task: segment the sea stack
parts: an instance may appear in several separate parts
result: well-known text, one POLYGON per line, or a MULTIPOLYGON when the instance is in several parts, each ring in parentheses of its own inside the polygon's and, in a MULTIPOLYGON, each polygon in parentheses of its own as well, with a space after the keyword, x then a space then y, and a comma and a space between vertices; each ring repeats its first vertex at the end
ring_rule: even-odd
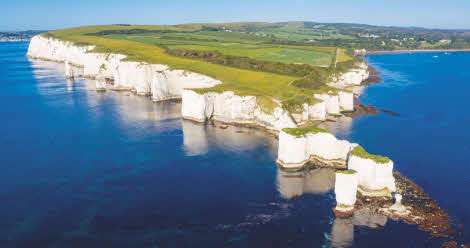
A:
POLYGON ((389 209, 389 211, 393 213, 395 215, 406 215, 410 213, 410 211, 407 207, 402 204, 402 195, 400 194, 394 194, 395 202, 389 209))
POLYGON ((370 154, 360 146, 358 146, 352 150, 348 163, 348 169, 357 171, 359 176, 359 191, 362 195, 369 196, 384 196, 391 197, 391 193, 396 191, 395 180, 393 174, 393 161, 386 157, 370 154))
POLYGON ((341 170, 336 172, 335 188, 335 192, 337 205, 335 209, 338 212, 342 213, 346 213, 350 212, 354 209, 354 205, 356 201, 356 196, 358 188, 359 177, 357 172, 353 170, 341 170))
POLYGON ((72 66, 70 65, 69 61, 66 60, 65 63, 65 75, 66 79, 74 79, 75 76, 74 73, 72 66))

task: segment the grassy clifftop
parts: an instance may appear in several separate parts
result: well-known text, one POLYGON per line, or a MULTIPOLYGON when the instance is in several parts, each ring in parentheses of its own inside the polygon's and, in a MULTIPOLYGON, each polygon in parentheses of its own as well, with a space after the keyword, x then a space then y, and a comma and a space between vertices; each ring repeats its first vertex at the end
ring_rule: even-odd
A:
POLYGON ((309 127, 290 128, 285 128, 281 131, 287 132, 286 133, 296 137, 302 137, 308 134, 324 133, 328 133, 328 131, 322 128, 319 128, 315 126, 307 126, 309 127))
POLYGON ((352 150, 351 154, 358 157, 366 159, 370 159, 374 161, 379 164, 386 164, 390 162, 391 160, 387 157, 371 154, 366 151, 362 146, 358 146, 352 150))
POLYGON ((175 69, 182 69, 199 73, 218 79, 224 83, 212 88, 199 91, 232 91, 240 95, 254 95, 261 99, 260 104, 268 109, 272 109, 273 99, 279 101, 288 111, 294 112, 304 102, 315 102, 312 94, 333 90, 325 84, 337 68, 347 68, 354 65, 353 59, 345 49, 307 45, 278 44, 271 37, 227 29, 223 24, 218 25, 191 24, 187 25, 163 26, 138 26, 124 25, 92 26, 52 31, 44 35, 72 42, 78 45, 96 45, 94 52, 107 53, 117 53, 127 55, 128 60, 159 64, 165 64, 175 69), (332 64, 339 65, 333 71, 332 64))

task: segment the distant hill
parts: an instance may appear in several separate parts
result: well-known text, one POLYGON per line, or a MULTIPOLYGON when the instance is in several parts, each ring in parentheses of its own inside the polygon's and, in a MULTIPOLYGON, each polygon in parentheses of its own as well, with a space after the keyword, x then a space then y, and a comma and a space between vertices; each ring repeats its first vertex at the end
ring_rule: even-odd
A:
POLYGON ((374 51, 381 50, 400 50, 404 49, 408 50, 425 49, 470 49, 470 30, 464 30, 456 29, 452 30, 440 29, 431 29, 416 27, 390 27, 348 23, 328 23, 306 22, 281 22, 275 23, 253 22, 240 22, 238 23, 210 24, 201 24, 216 29, 224 29, 236 32, 246 32, 261 36, 270 37, 274 42, 294 44, 304 43, 325 46, 337 46, 346 48, 357 49, 363 48, 374 51))

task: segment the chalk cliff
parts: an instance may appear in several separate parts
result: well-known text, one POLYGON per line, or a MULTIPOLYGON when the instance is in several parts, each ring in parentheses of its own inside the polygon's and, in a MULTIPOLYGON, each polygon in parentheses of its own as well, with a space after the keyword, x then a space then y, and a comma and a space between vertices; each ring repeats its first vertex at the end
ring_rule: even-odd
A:
POLYGON ((336 172, 335 185, 335 190, 336 200, 337 204, 336 209, 340 211, 345 211, 352 210, 356 201, 356 197, 358 186, 358 174, 356 171, 349 170, 345 171, 340 171, 336 172))
POLYGON ((368 65, 365 63, 361 63, 355 68, 349 70, 333 79, 332 83, 330 85, 334 86, 338 88, 343 88, 351 86, 358 86, 367 79, 369 78, 369 76, 368 65))
POLYGON ((359 145, 343 140, 338 139, 330 133, 320 129, 286 128, 281 131, 279 135, 278 156, 277 162, 282 168, 291 169, 302 169, 307 162, 312 162, 318 166, 324 166, 349 170, 337 172, 335 190, 338 206, 335 210, 340 211, 347 212, 353 209, 357 190, 363 195, 375 197, 380 196, 390 197, 392 192, 396 191, 395 179, 393 173, 393 161, 385 157, 369 154, 359 145))
POLYGON ((303 135, 293 135, 288 133, 287 130, 282 130, 279 135, 278 158, 278 162, 282 167, 289 168, 302 168, 306 163, 311 161, 318 165, 320 165, 337 168, 347 168, 347 161, 350 151, 357 145, 344 140, 339 140, 332 134, 325 132, 309 132, 303 135))
MULTIPOLYGON (((295 119, 277 103, 273 110, 266 111, 258 104, 256 96, 241 96, 230 91, 220 92, 202 91, 197 89, 212 87, 222 82, 205 75, 183 70, 173 69, 166 65, 131 61, 126 61, 126 55, 97 53, 94 46, 83 46, 41 35, 32 38, 28 50, 28 57, 63 62, 65 67, 66 78, 87 77, 96 79, 96 90, 130 90, 139 95, 150 96, 155 101, 177 98, 183 99, 181 113, 183 118, 199 122, 213 120, 227 123, 255 125, 279 132, 278 163, 285 168, 300 168, 310 161, 326 166, 337 168, 354 170, 354 173, 337 173, 335 190, 338 204, 348 206, 354 205, 357 187, 361 193, 375 196, 388 195, 396 190, 393 174, 393 161, 380 162, 351 153, 357 145, 344 140, 340 140, 326 132, 309 132, 302 135, 294 135, 284 130, 297 127, 297 123, 313 120, 326 120, 329 115, 339 115, 343 112, 354 111, 354 96, 355 88, 368 78, 369 74, 365 63, 335 77, 329 85, 336 88, 330 92, 313 95, 319 102, 303 105, 303 112, 295 115, 295 119)), ((190 154, 196 154, 208 148, 206 144, 193 143, 185 138, 185 146, 197 148, 188 150, 190 154)), ((287 197, 300 194, 305 191, 305 182, 299 183, 299 189, 293 190, 283 187, 283 191, 287 197)))
MULTIPOLYGON (((315 94, 314 97, 322 102, 319 102, 326 106, 316 106, 318 107, 312 109, 312 113, 314 109, 315 109, 317 113, 321 112, 325 112, 325 114, 335 115, 339 115, 343 112, 349 112, 354 111, 354 95, 352 92, 344 91, 340 91, 337 93, 333 93, 315 94), (320 111, 318 108, 325 108, 320 111)), ((321 120, 322 115, 318 115, 312 114, 312 119, 316 119, 321 120)))
POLYGON ((39 35, 32 38, 28 50, 28 56, 32 58, 62 62, 66 63, 66 76, 71 77, 72 67, 82 68, 83 73, 78 73, 86 77, 98 79, 113 83, 108 88, 119 90, 130 90, 142 95, 150 95, 156 101, 174 98, 180 98, 184 88, 205 88, 215 86, 221 82, 207 76, 196 73, 180 70, 174 70, 165 65, 139 62, 125 61, 126 56, 118 54, 111 54, 97 53, 93 52, 94 46, 78 46, 70 42, 60 40, 39 35))
MULTIPOLYGON (((222 82, 210 77, 196 73, 182 70, 174 70, 165 65, 139 62, 127 61, 125 55, 117 54, 107 54, 94 52, 94 46, 79 46, 72 43, 41 35, 32 38, 28 51, 28 55, 33 58, 49 60, 65 63, 66 77, 71 78, 83 76, 100 80, 98 89, 130 90, 140 95, 151 96, 152 100, 157 101, 178 98, 182 98, 183 102, 182 114, 184 118, 200 121, 211 119, 231 123, 237 123, 258 125, 277 131, 286 127, 296 127, 296 122, 293 117, 279 106, 274 109, 271 113, 267 113, 258 105, 254 96, 238 96, 231 92, 199 94, 195 91, 189 92, 193 89, 212 87, 222 82)), ((339 93, 332 93, 316 95, 319 102, 310 106, 306 105, 299 121, 318 120, 326 120, 328 115, 337 115, 344 111, 354 111, 354 97, 352 93, 340 90, 339 93)), ((342 74, 339 78, 334 78, 333 83, 335 87, 340 88, 346 85, 354 85, 359 84, 368 76, 366 64, 342 74)))
POLYGON ((318 133, 310 133, 306 134, 307 140, 307 151, 309 155, 309 159, 315 163, 338 168, 345 168, 347 159, 350 152, 356 145, 345 140, 339 140, 333 135, 329 133, 323 132, 318 133))
POLYGON ((200 122, 204 122, 208 120, 212 120, 229 123, 240 124, 248 124, 260 126, 277 131, 287 127, 296 127, 296 124, 286 111, 277 106, 272 113, 267 113, 263 111, 261 107, 257 104, 256 97, 252 96, 239 96, 230 91, 219 93, 213 92, 199 93, 191 89, 184 89, 182 96, 182 114, 183 118, 200 122))
POLYGON ((351 154, 348 163, 348 169, 354 170, 358 172, 359 180, 359 190, 363 195, 376 196, 390 196, 392 192, 396 191, 395 179, 393 175, 393 161, 382 162, 374 160, 375 159, 361 157, 357 155, 351 154))

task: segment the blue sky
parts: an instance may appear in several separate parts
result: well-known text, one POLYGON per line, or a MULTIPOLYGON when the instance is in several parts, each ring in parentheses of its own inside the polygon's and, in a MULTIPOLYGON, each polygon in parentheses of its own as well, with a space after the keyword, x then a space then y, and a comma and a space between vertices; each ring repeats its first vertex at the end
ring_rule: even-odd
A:
POLYGON ((0 6, 0 30, 51 29, 84 25, 121 23, 144 24, 172 24, 194 22, 266 21, 305 20, 323 22, 349 22, 382 25, 407 26, 416 26, 436 28, 470 28, 470 0, 320 0, 191 0, 172 0, 168 1, 154 0, 76 0, 72 1, 62 0, 4 0, 0 6))

